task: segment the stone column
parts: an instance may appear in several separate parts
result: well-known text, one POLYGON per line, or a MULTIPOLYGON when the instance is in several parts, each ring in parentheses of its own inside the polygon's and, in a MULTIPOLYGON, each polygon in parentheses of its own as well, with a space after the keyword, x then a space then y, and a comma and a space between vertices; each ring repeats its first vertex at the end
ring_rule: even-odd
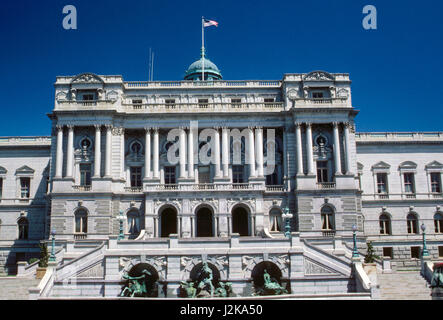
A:
POLYGON ((149 128, 145 128, 145 173, 144 178, 146 179, 150 179, 151 177, 151 129, 149 128))
POLYGON ((112 137, 112 125, 106 125, 106 151, 105 158, 106 156, 105 163, 105 177, 110 177, 111 175, 111 159, 112 137))
POLYGON ((303 158, 302 147, 301 128, 301 123, 297 123, 295 124, 296 130, 296 143, 297 163, 297 175, 302 175, 304 174, 303 169, 303 158))
POLYGON ((250 177, 256 177, 255 160, 254 132, 252 127, 249 127, 248 138, 249 149, 248 152, 248 159, 250 167, 250 177))
POLYGON ((120 169, 120 176, 126 180, 125 163, 125 128, 121 127, 119 130, 121 136, 120 139, 120 149, 121 153, 120 158, 121 156, 120 169))
POLYGON ((310 123, 306 123, 306 146, 307 150, 308 170, 308 175, 314 175, 313 166, 314 168, 313 159, 313 151, 312 132, 312 124, 310 123))
POLYGON ((73 177, 73 151, 74 145, 73 147, 74 133, 74 128, 72 125, 68 125, 68 135, 67 154, 67 160, 66 177, 71 178, 73 177))
POLYGON ((179 153, 180 171, 180 178, 186 178, 186 134, 185 127, 181 127, 180 130, 179 145, 179 153))
POLYGON ((351 171, 351 148, 350 143, 349 130, 352 125, 351 123, 347 122, 344 126, 345 149, 346 171, 347 176, 348 175, 352 174, 351 171))
POLYGON ((95 125, 95 140, 94 147, 95 145, 94 152, 95 150, 94 157, 94 177, 95 177, 99 178, 101 174, 101 125, 95 125))
POLYGON ((257 161, 257 176, 262 178, 263 176, 264 178, 264 170, 263 163, 264 165, 263 146, 263 129, 258 127, 255 131, 256 135, 256 141, 257 161))
POLYGON ((342 173, 341 165, 340 146, 339 136, 338 123, 336 122, 333 123, 334 143, 334 153, 335 171, 335 175, 341 175, 342 173))
POLYGON ((223 172, 223 176, 224 178, 228 178, 229 174, 229 158, 230 154, 229 149, 229 144, 228 129, 226 128, 222 128, 222 158, 223 172))
POLYGON ((159 179, 160 175, 159 177, 159 132, 158 128, 154 128, 153 150, 153 176, 155 179, 159 179))
POLYGON ((283 177, 282 181, 284 186, 289 190, 290 190, 289 186, 290 182, 289 181, 288 164, 287 157, 288 157, 287 140, 287 131, 286 127, 283 127, 283 160, 282 158, 283 164, 283 177))
POLYGON ((215 161, 214 166, 215 164, 215 177, 217 178, 221 178, 222 176, 220 168, 220 136, 219 129, 220 128, 216 127, 214 129, 214 138, 215 142, 214 147, 215 161))
POLYGON ((188 140, 188 178, 193 179, 194 179, 194 134, 192 125, 189 129, 188 140))
POLYGON ((63 157, 63 126, 57 125, 57 143, 56 162, 56 172, 55 176, 58 178, 62 177, 63 157))

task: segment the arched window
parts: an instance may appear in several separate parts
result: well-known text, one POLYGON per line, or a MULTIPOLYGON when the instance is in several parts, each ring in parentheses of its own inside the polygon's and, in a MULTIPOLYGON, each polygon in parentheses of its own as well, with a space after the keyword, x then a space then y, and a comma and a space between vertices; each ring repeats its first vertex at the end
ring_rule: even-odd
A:
POLYGON ((249 211, 244 208, 240 206, 236 206, 232 211, 232 231, 233 233, 237 233, 241 236, 250 236, 249 215, 249 211))
POLYGON ((329 206, 324 206, 321 210, 321 216, 322 226, 322 230, 335 230, 334 214, 334 210, 329 206))
POLYGON ((29 223, 27 219, 23 217, 18 220, 18 225, 19 235, 18 239, 23 240, 24 240, 28 239, 29 223))
POLYGON ((434 219, 435 233, 443 233, 443 217, 440 213, 436 213, 434 216, 434 219))
POLYGON ((133 234, 139 234, 140 232, 140 216, 138 212, 134 210, 127 212, 127 225, 128 233, 133 234))
POLYGON ((270 223, 269 224, 271 233, 272 232, 279 232, 283 230, 282 214, 280 210, 276 208, 275 208, 271 210, 269 214, 270 223))
POLYGON ((407 217, 407 228, 408 234, 418 234, 418 219, 416 215, 412 213, 409 213, 407 217))
POLYGON ((391 222, 390 217, 386 214, 382 214, 379 219, 380 227, 380 234, 383 235, 390 235, 391 233, 391 222))
POLYGON ((87 233, 87 214, 86 210, 82 209, 80 209, 76 211, 75 216, 75 233, 87 233))
POLYGON ((85 137, 86 138, 83 138, 80 142, 81 149, 86 150, 87 150, 91 147, 91 143, 90 139, 85 137))
POLYGON ((137 155, 141 153, 142 147, 141 143, 137 141, 136 141, 132 143, 130 147, 130 151, 134 154, 138 154, 137 155))

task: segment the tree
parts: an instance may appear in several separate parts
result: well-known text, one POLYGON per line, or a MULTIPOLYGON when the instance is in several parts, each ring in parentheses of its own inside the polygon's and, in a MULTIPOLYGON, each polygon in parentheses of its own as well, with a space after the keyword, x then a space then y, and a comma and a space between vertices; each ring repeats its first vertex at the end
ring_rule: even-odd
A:
POLYGON ((42 268, 46 268, 48 265, 49 256, 48 251, 47 244, 45 243, 41 243, 40 246, 40 254, 39 267, 42 268))
POLYGON ((374 263, 376 259, 380 259, 380 257, 376 255, 373 247, 372 242, 368 242, 367 245, 367 252, 365 256, 364 261, 366 263, 374 263))

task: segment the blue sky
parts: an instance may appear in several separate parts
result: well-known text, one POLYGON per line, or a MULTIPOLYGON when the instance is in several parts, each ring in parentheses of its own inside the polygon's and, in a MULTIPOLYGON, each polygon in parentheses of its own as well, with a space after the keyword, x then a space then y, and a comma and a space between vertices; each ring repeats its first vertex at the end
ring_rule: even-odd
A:
POLYGON ((78 0, 37 1, 33 0, 4 1, 0 2, 0 38, 2 45, 0 52, 0 103, 3 110, 0 129, 0 136, 50 135, 50 122, 46 115, 53 109, 54 91, 53 84, 57 75, 73 75, 84 72, 122 75, 127 82, 147 80, 149 47, 155 51, 155 80, 181 80, 188 65, 198 58, 201 44, 201 16, 219 21, 219 27, 206 28, 206 44, 208 57, 217 64, 226 80, 250 79, 281 79, 284 73, 298 73, 316 70, 350 73, 352 81, 353 105, 361 111, 357 118, 357 131, 442 131, 443 101, 441 78, 443 74, 443 24, 442 20, 443 2, 439 0, 406 1, 380 0, 254 1, 208 0, 194 1, 78 0), (378 15, 378 29, 367 31, 362 28, 362 8, 368 4, 376 5, 378 15), (76 5, 78 16, 78 30, 66 30, 62 29, 63 7, 69 4, 76 5))

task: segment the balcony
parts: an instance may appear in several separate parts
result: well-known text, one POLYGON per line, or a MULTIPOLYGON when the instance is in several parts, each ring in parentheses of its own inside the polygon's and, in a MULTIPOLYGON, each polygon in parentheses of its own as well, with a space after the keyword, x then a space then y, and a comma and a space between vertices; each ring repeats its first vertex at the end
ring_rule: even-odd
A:
POLYGON ((285 186, 283 185, 266 185, 265 188, 266 188, 266 192, 285 192, 285 186))
POLYGON ((323 230, 322 232, 322 236, 327 238, 331 238, 335 237, 336 233, 336 231, 334 230, 323 230))
POLYGON ((300 98, 294 100, 295 107, 310 107, 314 106, 331 107, 351 107, 348 103, 348 98, 300 98))
POLYGON ((87 192, 91 191, 91 189, 92 189, 90 185, 74 185, 73 188, 74 191, 78 191, 87 192))
POLYGON ((83 240, 87 238, 87 234, 85 233, 76 233, 78 234, 74 234, 74 240, 83 240))
POLYGON ((263 103, 265 102, 249 103, 237 103, 239 102, 231 103, 226 102, 224 103, 198 102, 196 103, 178 103, 170 104, 172 103, 142 104, 122 104, 123 109, 128 112, 139 112, 160 113, 176 111, 177 112, 279 112, 284 110, 283 106, 283 102, 271 102, 263 103))
POLYGON ((317 183, 317 189, 324 190, 331 189, 335 189, 336 187, 336 183, 334 182, 319 182, 321 183, 317 183))
POLYGON ((136 88, 134 89, 151 88, 187 88, 210 87, 220 88, 227 87, 271 87, 280 88, 282 81, 276 80, 257 80, 235 81, 226 81, 220 80, 222 81, 152 81, 148 82, 140 81, 132 81, 124 82, 124 87, 127 89, 136 88))
POLYGON ((125 192, 134 193, 139 193, 143 192, 143 187, 139 186, 141 187, 125 187, 124 190, 125 192))
POLYGON ((188 192, 197 191, 233 191, 246 190, 244 191, 258 190, 265 191, 263 184, 239 183, 231 184, 233 183, 224 183, 222 184, 173 184, 145 185, 144 191, 150 192, 161 191, 190 191, 188 192))

